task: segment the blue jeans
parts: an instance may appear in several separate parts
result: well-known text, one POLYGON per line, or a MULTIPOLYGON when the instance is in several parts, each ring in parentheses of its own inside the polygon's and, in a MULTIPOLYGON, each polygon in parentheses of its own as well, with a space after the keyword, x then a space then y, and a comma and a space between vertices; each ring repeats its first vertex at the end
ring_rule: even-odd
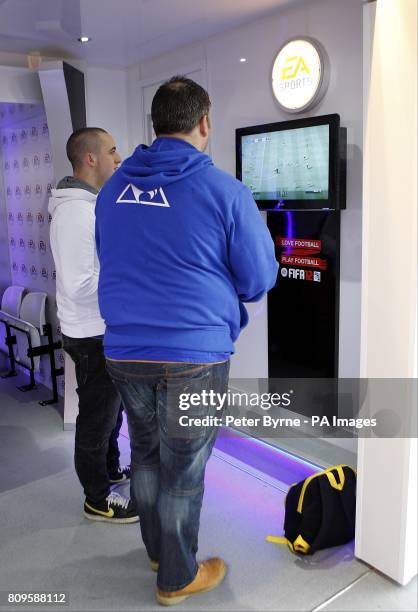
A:
POLYGON ((212 423, 190 427, 179 427, 179 418, 221 417, 223 411, 204 401, 183 410, 179 408, 179 394, 201 393, 205 390, 226 394, 228 387, 229 361, 219 364, 209 364, 118 362, 107 361, 108 371, 122 398, 127 415, 131 446, 131 492, 139 512, 142 536, 149 558, 159 562, 157 582, 159 590, 174 591, 182 588, 194 580, 198 568, 196 558, 200 517, 204 488, 205 468, 215 442, 218 426, 212 423))

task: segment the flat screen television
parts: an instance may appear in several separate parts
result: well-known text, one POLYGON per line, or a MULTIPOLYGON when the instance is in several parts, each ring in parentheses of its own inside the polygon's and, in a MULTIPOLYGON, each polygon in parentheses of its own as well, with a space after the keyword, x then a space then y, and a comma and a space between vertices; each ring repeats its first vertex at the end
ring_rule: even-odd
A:
POLYGON ((346 156, 346 129, 340 127, 340 118, 338 114, 331 114, 322 116, 299 119, 236 129, 236 177, 249 187, 259 208, 263 210, 334 210, 345 208, 346 156))

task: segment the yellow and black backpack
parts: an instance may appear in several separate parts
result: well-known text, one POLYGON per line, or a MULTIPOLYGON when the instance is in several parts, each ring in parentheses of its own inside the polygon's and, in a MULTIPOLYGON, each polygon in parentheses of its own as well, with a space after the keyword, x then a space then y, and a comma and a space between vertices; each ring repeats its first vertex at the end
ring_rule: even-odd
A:
POLYGON ((355 533, 356 483, 356 471, 348 465, 338 465, 312 475, 301 482, 291 485, 285 499, 285 506, 284 537, 268 536, 267 541, 279 544, 287 544, 292 552, 309 556, 318 550, 344 544, 352 540, 355 533))

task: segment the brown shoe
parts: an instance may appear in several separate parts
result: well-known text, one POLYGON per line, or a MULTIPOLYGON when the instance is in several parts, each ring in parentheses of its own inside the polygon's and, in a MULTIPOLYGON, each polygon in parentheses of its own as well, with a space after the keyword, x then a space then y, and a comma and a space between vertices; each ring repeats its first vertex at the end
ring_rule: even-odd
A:
POLYGON ((198 564, 198 571, 194 580, 184 588, 171 592, 166 592, 162 591, 157 588, 157 600, 159 604, 166 606, 176 605, 193 595, 209 591, 217 587, 224 578, 226 573, 226 566, 223 560, 219 558, 212 558, 198 564))

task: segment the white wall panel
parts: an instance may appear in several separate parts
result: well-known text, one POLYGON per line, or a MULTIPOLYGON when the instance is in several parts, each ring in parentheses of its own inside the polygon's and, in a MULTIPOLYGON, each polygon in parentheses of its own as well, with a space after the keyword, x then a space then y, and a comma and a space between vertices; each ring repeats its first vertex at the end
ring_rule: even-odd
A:
POLYGON ((6 66, 0 66, 0 102, 7 103, 42 103, 42 94, 37 73, 26 68, 6 66))
POLYGON ((88 67, 85 72, 86 103, 87 125, 91 127, 99 127, 105 129, 113 136, 120 154, 123 159, 130 155, 132 144, 129 137, 128 116, 128 71, 124 70, 88 67))
POLYGON ((64 73, 63 62, 45 62, 41 66, 39 74, 43 95, 43 100, 49 124, 51 149, 54 157, 54 167, 53 165, 55 183, 58 183, 64 176, 72 174, 72 169, 66 154, 66 143, 73 130, 68 96, 64 73))
MULTIPOLYGON (((365 71, 364 140, 365 162, 364 171, 363 274, 361 372, 364 378, 416 378, 417 275, 417 5, 415 0, 380 0, 375 4, 365 5, 365 71)), ((400 583, 405 585, 417 572, 417 438, 363 439, 359 441, 358 514, 356 537, 356 555, 400 583)), ((411 398, 410 407, 399 402, 393 409, 408 415, 410 410, 416 411, 416 399, 411 398)), ((380 407, 371 397, 371 407, 376 413, 380 407)))
MULTIPOLYGON (((311 1, 302 6, 290 7, 269 17, 221 34, 142 63, 140 69, 142 79, 149 79, 160 74, 173 75, 180 72, 190 63, 206 61, 208 88, 212 103, 212 120, 211 153, 215 164, 235 175, 235 128, 255 124, 284 120, 292 117, 282 112, 275 102, 271 88, 271 70, 275 54, 285 41, 295 35, 316 37, 324 46, 331 60, 331 77, 328 91, 320 104, 307 115, 316 115, 336 112, 340 114, 342 125, 348 127, 348 191, 347 210, 342 213, 340 344, 340 376, 355 377, 359 375, 361 250, 362 146, 362 7, 358 0, 343 3, 332 0, 311 1), (247 63, 240 63, 240 57, 246 57, 247 63)), ((267 336, 266 299, 259 305, 249 305, 250 323, 236 344, 237 351, 232 362, 231 375, 237 377, 267 377, 267 336)))

